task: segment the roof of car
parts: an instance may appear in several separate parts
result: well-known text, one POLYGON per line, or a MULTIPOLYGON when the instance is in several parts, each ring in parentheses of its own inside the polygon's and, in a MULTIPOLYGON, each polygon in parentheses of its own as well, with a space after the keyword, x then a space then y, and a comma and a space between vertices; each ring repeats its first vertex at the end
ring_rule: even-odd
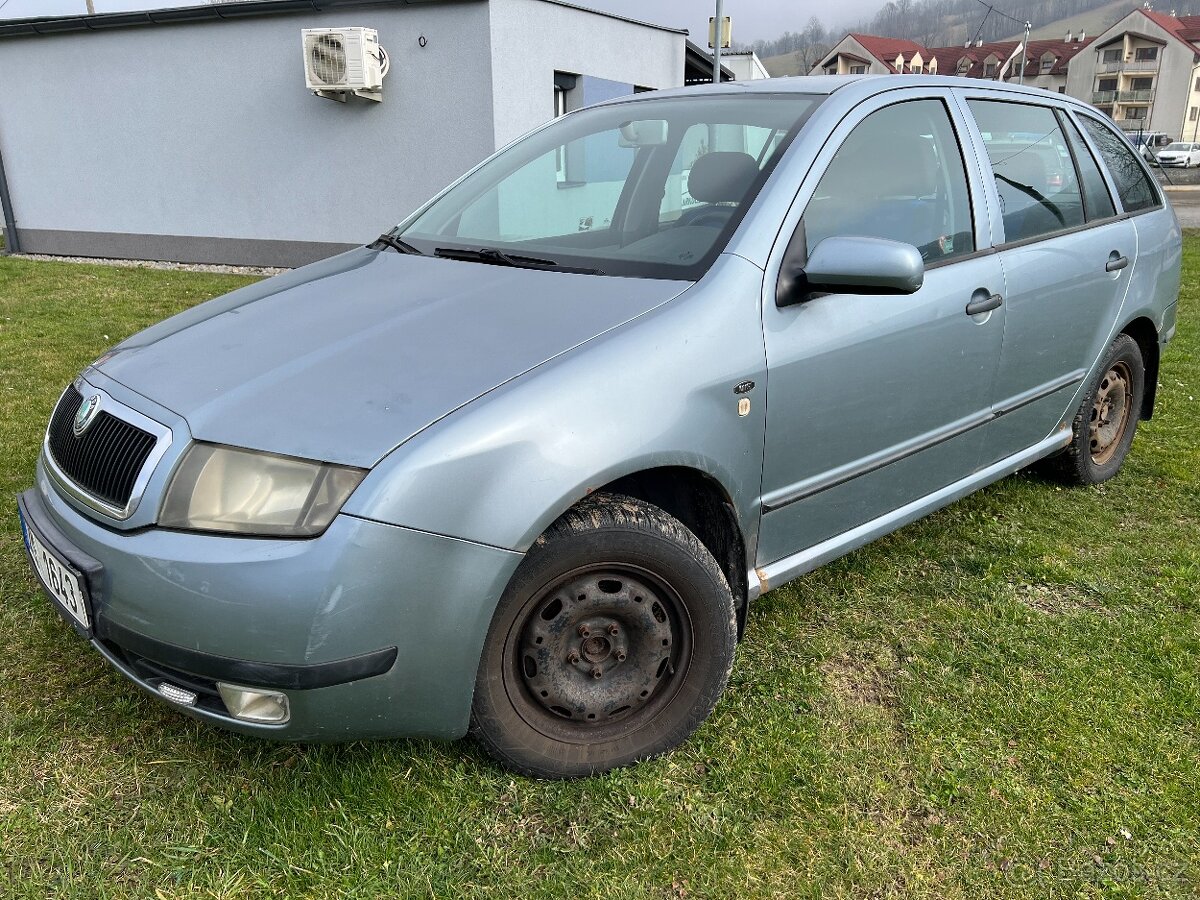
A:
MULTIPOLYGON (((752 93, 767 94, 796 93, 829 95, 856 85, 863 94, 875 94, 897 89, 918 87, 941 88, 953 87, 1016 94, 1042 100, 1051 99, 1083 108, 1092 108, 1064 94, 1050 93, 1046 89, 965 77, 934 75, 914 75, 873 74, 869 75, 806 75, 731 82, 720 85, 705 84, 674 88, 636 95, 639 100, 659 96, 694 96, 700 94, 737 94, 752 93)), ((608 101, 614 103, 632 99, 627 97, 608 101)))

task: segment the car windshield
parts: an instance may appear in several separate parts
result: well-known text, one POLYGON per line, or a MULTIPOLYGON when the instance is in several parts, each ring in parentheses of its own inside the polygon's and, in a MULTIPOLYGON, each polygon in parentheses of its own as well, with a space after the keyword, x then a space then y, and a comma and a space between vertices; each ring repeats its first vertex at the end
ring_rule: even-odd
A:
POLYGON ((696 280, 721 251, 791 139, 823 98, 805 94, 707 95, 635 100, 573 112, 503 150, 393 233, 421 253, 493 264, 628 276, 696 280))
POLYGON ((1192 145, 1187 143, 1174 142, 1167 146, 1164 152, 1169 152, 1173 151, 1182 152, 1188 152, 1192 150, 1192 145))

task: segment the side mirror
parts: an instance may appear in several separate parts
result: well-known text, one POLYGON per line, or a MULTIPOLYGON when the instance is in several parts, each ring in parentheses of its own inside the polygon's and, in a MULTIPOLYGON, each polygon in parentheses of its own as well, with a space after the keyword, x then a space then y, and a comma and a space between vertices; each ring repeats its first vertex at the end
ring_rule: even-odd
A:
POLYGON ((803 258, 804 247, 803 232, 799 229, 787 249, 781 268, 777 289, 777 306, 787 306, 802 302, 815 292, 884 295, 901 295, 915 293, 923 285, 924 265, 920 252, 912 245, 884 239, 860 236, 834 236, 822 240, 807 259, 803 258))

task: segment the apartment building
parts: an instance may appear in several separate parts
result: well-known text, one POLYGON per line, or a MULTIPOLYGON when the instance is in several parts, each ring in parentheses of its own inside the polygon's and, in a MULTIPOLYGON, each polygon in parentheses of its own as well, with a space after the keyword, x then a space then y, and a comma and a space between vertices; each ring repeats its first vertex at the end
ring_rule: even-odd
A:
POLYGON ((1128 132, 1164 132, 1173 138, 1196 140, 1200 123, 1200 16, 1175 16, 1140 7, 1099 35, 1091 45, 1092 52, 1078 55, 1069 67, 1067 92, 1074 96, 1090 101, 1128 132))

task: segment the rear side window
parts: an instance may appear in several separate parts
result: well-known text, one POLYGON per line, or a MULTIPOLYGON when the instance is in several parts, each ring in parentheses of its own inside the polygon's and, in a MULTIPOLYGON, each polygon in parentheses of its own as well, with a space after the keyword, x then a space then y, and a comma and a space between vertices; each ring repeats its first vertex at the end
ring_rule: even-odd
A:
POLYGON ((1115 215, 1115 208, 1107 186, 1096 161, 1075 125, 1064 117, 1060 116, 1072 151, 1082 186, 1086 217, 1088 221, 1106 218, 1115 215))
POLYGON ((1000 200, 1007 243, 1033 239, 1084 224, 1083 198, 1069 147, 1053 111, 1049 108, 1009 102, 969 100, 969 105, 981 132, 990 160, 1000 200))
POLYGON ((913 244, 930 264, 972 252, 974 248, 970 201, 963 160, 947 110, 941 101, 932 99, 903 102, 878 110, 858 124, 835 153, 803 215, 809 253, 822 239, 832 236, 869 236, 913 244))
POLYGON ((1124 138, 1091 116, 1079 115, 1080 121, 1096 145, 1105 164, 1116 186, 1123 208, 1127 213, 1159 206, 1158 194, 1145 170, 1124 138))

